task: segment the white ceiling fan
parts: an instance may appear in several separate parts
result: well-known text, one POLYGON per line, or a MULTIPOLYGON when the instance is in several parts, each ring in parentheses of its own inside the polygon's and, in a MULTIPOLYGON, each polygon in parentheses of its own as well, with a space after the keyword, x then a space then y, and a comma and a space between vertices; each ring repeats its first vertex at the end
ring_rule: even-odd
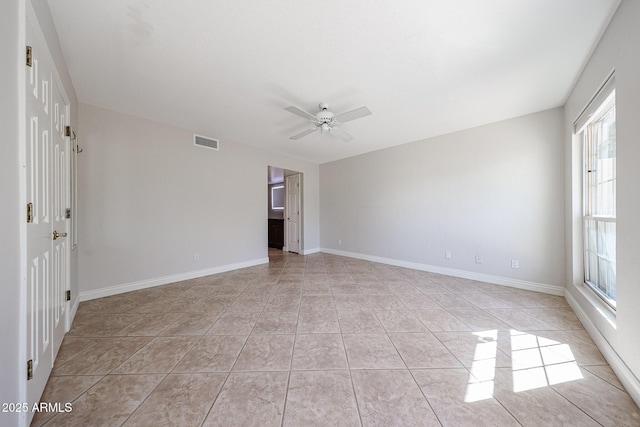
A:
POLYGON ((372 114, 370 110, 365 106, 343 113, 337 115, 328 110, 329 106, 327 103, 319 103, 320 111, 314 115, 294 106, 287 107, 284 109, 311 121, 314 125, 314 127, 306 130, 290 137, 289 139, 296 140, 319 130, 323 133, 327 132, 336 136, 346 142, 352 140, 354 137, 344 130, 338 127, 340 124, 367 116, 372 114))

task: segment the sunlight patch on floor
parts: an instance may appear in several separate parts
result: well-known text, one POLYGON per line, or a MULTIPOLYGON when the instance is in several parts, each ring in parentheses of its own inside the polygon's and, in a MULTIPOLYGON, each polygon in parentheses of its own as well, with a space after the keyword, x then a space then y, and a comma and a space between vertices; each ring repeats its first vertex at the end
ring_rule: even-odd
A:
POLYGON ((582 379, 583 377, 574 355, 569 345, 543 337, 511 329, 510 334, 513 377, 513 392, 519 392, 544 387, 550 385, 582 379))
MULTIPOLYGON (((513 392, 522 392, 561 383, 582 379, 583 376, 569 345, 540 336, 511 329, 510 334, 513 392)), ((497 342, 498 330, 488 330, 474 333, 478 338, 464 401, 469 403, 492 398, 495 386, 496 363, 498 352, 497 342)))
POLYGON ((495 374, 497 351, 497 330, 488 330, 486 331, 473 333, 478 337, 478 344, 476 345, 473 362, 472 362, 470 378, 465 397, 465 402, 474 402, 491 398, 493 396, 494 388, 495 374))

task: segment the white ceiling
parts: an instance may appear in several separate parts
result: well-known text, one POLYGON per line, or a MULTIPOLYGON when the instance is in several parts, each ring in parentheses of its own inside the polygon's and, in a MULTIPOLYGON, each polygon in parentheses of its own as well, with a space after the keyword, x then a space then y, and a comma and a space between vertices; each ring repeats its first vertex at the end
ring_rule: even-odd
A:
POLYGON ((294 0, 180 0, 48 0, 64 54, 80 102, 180 126, 220 140, 248 144, 315 162, 322 163, 563 105, 572 85, 621 0, 294 0), (315 114, 318 102, 328 102, 335 114, 366 105, 374 114, 343 125, 356 139, 346 143, 327 135, 313 134, 295 142, 287 138, 309 127, 305 120, 283 109, 291 104, 315 114))

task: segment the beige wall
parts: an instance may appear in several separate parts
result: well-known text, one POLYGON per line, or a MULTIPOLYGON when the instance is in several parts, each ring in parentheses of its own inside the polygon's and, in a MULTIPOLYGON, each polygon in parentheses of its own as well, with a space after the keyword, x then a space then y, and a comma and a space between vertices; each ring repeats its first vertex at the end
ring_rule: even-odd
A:
POLYGON ((564 283, 563 164, 563 109, 554 109, 321 165, 321 247, 330 249, 415 263, 432 270, 446 268, 462 274, 475 273, 554 286, 560 290, 564 283), (519 269, 511 268, 511 259, 519 260, 519 269), (475 263, 475 256, 482 256, 482 264, 475 263), (445 259, 445 251, 451 251, 452 259, 445 259))
POLYGON ((102 289, 145 282, 151 284, 159 279, 241 264, 264 261, 268 251, 267 206, 268 189, 267 167, 272 166, 303 172, 304 250, 317 250, 319 242, 318 211, 318 166, 244 145, 221 140, 219 152, 193 146, 193 135, 191 131, 82 104, 80 110, 80 133, 84 150, 79 159, 79 277, 81 293, 98 297, 102 289), (201 256, 197 263, 192 260, 195 252, 201 256))

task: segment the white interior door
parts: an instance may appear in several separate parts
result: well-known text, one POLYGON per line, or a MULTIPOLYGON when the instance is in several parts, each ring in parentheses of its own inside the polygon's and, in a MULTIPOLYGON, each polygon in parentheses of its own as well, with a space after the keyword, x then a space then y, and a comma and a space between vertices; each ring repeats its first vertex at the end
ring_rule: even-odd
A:
POLYGON ((50 209, 51 203, 51 120, 50 113, 51 71, 45 57, 41 56, 43 52, 42 40, 36 37, 36 31, 30 19, 27 19, 26 37, 28 45, 32 46, 32 63, 26 72, 26 175, 28 209, 31 213, 27 220, 27 357, 30 362, 31 378, 27 384, 27 398, 29 404, 38 401, 53 365, 52 334, 50 318, 51 308, 52 218, 50 209))
POLYGON ((27 213, 26 242, 27 266, 26 313, 27 319, 26 348, 28 375, 25 398, 30 407, 39 400, 52 368, 54 359, 67 327, 65 314, 69 264, 68 245, 65 238, 53 241, 54 226, 60 228, 55 230, 61 233, 67 232, 64 212, 68 204, 69 190, 68 140, 63 134, 68 118, 68 108, 63 99, 61 91, 53 82, 54 69, 52 60, 33 14, 27 13, 26 26, 26 40, 31 49, 31 65, 25 65, 25 104, 26 142, 25 165, 27 196, 27 213))
POLYGON ((70 243, 68 236, 69 232, 69 220, 67 216, 67 209, 70 205, 70 138, 65 136, 69 106, 65 101, 60 87, 54 79, 52 86, 52 170, 52 223, 54 232, 58 237, 52 241, 52 291, 53 353, 54 360, 67 328, 67 317, 66 313, 68 304, 66 297, 66 292, 69 288, 69 265, 70 243))
POLYGON ((286 236, 286 245, 289 252, 300 253, 300 205, 301 199, 300 174, 295 175, 288 176, 285 178, 286 200, 285 212, 286 236))

